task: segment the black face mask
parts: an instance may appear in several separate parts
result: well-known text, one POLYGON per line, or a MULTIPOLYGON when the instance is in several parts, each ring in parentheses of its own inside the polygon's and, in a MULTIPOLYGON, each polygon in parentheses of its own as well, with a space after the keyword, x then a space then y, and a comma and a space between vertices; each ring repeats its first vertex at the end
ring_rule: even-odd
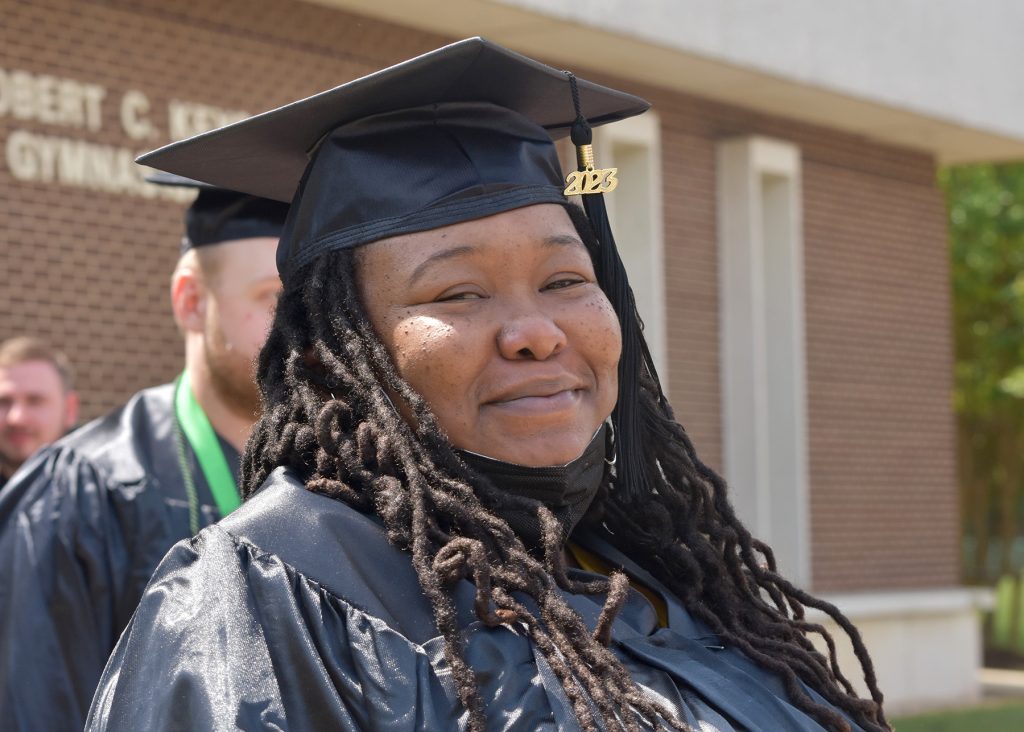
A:
MULTIPOLYGON (((531 467, 505 462, 467 451, 457 450, 458 454, 471 469, 488 478, 497 489, 503 493, 530 499, 541 503, 550 509, 562 527, 562 542, 566 539, 589 508, 605 475, 608 432, 607 425, 602 425, 580 457, 563 466, 547 467, 531 467)), ((495 509, 496 513, 505 520, 530 550, 535 552, 541 549, 541 528, 534 507, 504 506, 495 509)))

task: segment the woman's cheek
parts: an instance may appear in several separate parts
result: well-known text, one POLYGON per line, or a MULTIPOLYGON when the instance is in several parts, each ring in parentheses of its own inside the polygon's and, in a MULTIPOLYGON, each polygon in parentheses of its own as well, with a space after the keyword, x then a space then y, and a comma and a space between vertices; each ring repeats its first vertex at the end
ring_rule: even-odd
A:
POLYGON ((621 335, 618 318, 611 304, 601 292, 584 303, 576 319, 577 347, 589 354, 591 358, 617 366, 621 351, 621 335))
POLYGON ((457 332, 451 325, 434 318, 420 317, 405 320, 397 324, 393 331, 393 346, 390 350, 400 375, 425 396, 430 397, 425 391, 435 391, 432 387, 437 386, 452 375, 461 360, 462 355, 457 332))

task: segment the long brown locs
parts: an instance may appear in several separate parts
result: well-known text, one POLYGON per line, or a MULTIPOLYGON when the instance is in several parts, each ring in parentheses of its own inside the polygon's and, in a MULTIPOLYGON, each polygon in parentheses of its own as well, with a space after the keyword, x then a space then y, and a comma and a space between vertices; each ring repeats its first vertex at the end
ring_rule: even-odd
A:
MULTIPOLYGON (((310 488, 381 516, 392 543, 410 552, 424 592, 430 600, 471 730, 484 730, 484 709, 472 670, 465 661, 449 587, 463 575, 477 580, 477 613, 484 620, 516 618, 557 675, 583 729, 634 730, 664 725, 684 731, 688 727, 643 694, 606 644, 606 633, 585 626, 558 591, 609 593, 604 615, 614 616, 620 579, 584 586, 568 581, 553 536, 545 558, 534 558, 495 511, 503 502, 528 500, 497 494, 463 465, 445 439, 426 402, 402 380, 359 303, 352 250, 342 250, 319 257, 298 280, 304 285, 283 295, 258 369, 266 408, 250 439, 243 468, 243 491, 251 494, 278 465, 292 466, 310 488), (406 402, 417 426, 413 429, 395 413, 385 390, 406 402), (531 596, 539 609, 538 617, 513 598, 515 592, 531 596)), ((617 547, 631 557, 647 558, 643 565, 671 589, 695 617, 759 664, 780 674, 792 702, 830 730, 850 730, 841 710, 863 729, 878 732, 888 729, 869 656, 854 627, 833 607, 799 590, 777 574, 770 551, 752 538, 733 513, 724 481, 700 461, 688 437, 648 378, 641 389, 642 461, 656 467, 655 493, 637 504, 605 484, 586 520, 603 523, 612 531, 617 547), (839 671, 830 634, 803 619, 803 607, 817 607, 831 616, 849 634, 860 661, 873 699, 860 699, 839 671), (809 632, 824 637, 831 651, 827 658, 814 649, 809 632), (815 702, 801 684, 815 690, 836 709, 815 702)), ((588 247, 596 247, 583 214, 570 205, 570 214, 588 247)))

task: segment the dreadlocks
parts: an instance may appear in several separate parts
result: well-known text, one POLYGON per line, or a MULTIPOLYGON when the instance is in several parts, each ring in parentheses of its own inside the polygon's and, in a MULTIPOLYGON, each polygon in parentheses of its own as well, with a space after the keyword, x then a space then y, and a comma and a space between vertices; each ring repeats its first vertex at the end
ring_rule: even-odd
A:
MULTIPOLYGON (((541 503, 501 493, 459 460, 424 399, 401 378, 359 301, 356 275, 358 253, 345 249, 324 254, 306 266, 280 300, 273 328, 258 364, 266 411, 250 437, 243 465, 243 492, 251 495, 278 465, 295 469, 309 488, 380 516, 392 543, 408 552, 435 617, 471 731, 484 730, 484 709, 473 673, 465 660, 450 587, 465 577, 475 583, 475 613, 486 625, 521 624, 559 679, 583 730, 639 730, 664 724, 677 731, 691 729, 660 704, 643 694, 608 646, 612 621, 625 601, 629 580, 619 571, 604 580, 581 582, 569 578, 563 559, 561 525, 541 503), (542 556, 532 555, 499 514, 501 509, 527 506, 537 514, 542 530, 542 556), (596 629, 588 629, 558 591, 607 595, 596 629), (514 597, 518 591, 534 600, 537 610, 533 612, 514 597), (407 409, 408 420, 398 415, 392 396, 407 409)), ((644 499, 628 502, 608 475, 585 521, 606 529, 617 548, 637 559, 676 594, 693 615, 758 664, 779 674, 793 703, 831 730, 850 730, 848 720, 834 709, 813 700, 805 684, 867 731, 888 730, 871 661, 856 629, 835 607, 800 590, 778 575, 771 549, 752 538, 734 514, 723 479, 701 461, 650 377, 641 383, 642 457, 657 485, 644 499), (805 620, 806 606, 824 611, 849 635, 872 698, 862 700, 839 670, 834 640, 823 626, 805 620), (817 652, 808 635, 823 637, 829 656, 817 652)), ((593 258, 596 242, 579 210, 567 207, 593 258)))

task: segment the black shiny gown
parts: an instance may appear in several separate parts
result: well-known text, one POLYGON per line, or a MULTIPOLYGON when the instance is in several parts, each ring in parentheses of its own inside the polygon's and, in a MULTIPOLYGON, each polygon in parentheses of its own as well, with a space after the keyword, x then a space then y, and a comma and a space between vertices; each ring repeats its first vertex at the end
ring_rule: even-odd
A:
MULTIPOLYGON (((391 546, 379 521, 338 501, 306 491, 290 472, 279 468, 258 493, 231 516, 175 547, 161 564, 103 674, 87 723, 87 730, 458 730, 465 723, 430 607, 421 590, 408 555, 391 546)), ((614 627, 612 647, 639 684, 700 730, 822 730, 819 725, 789 703, 779 680, 721 642, 687 612, 658 581, 596 537, 575 537, 592 552, 624 567, 633 577, 662 595, 668 607, 668 627, 659 627, 655 610, 643 595, 633 590, 614 627)), ((524 633, 513 626, 487 627, 472 615, 472 585, 464 579, 455 590, 469 663, 478 677, 490 730, 572 730, 578 727, 559 681, 524 633)), ((595 623, 604 598, 566 594, 566 599, 591 624, 595 623)))
MULTIPOLYGON (((143 390, 116 411, 77 430, 34 456, 0 491, 0 726, 3 730, 59 732, 82 729, 96 685, 107 659, 136 607, 156 566, 175 542, 191 536, 189 507, 174 436, 173 384, 143 390)), ((194 454, 185 443, 185 459, 191 462, 202 527, 220 518, 194 454)), ((222 450, 237 475, 238 452, 221 439, 222 450)))

